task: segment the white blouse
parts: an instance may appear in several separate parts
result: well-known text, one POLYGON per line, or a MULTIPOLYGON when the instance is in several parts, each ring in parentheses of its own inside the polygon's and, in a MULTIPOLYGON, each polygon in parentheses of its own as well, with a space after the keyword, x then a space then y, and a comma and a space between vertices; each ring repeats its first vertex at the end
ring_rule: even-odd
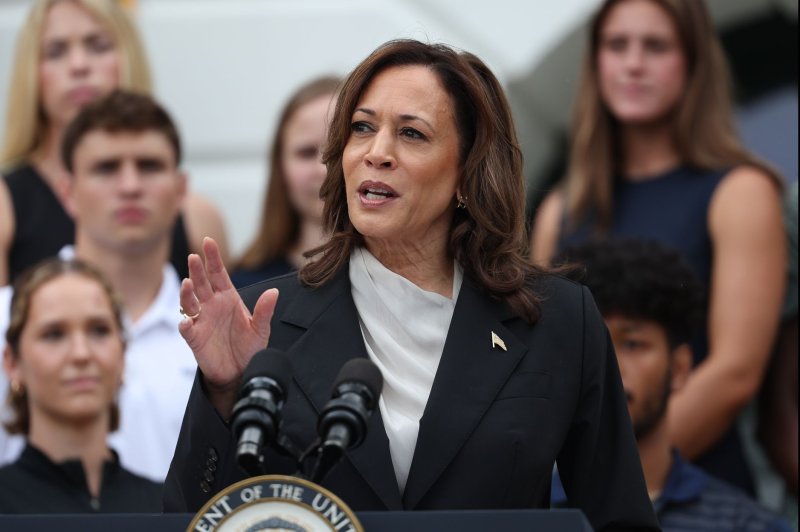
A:
POLYGON ((366 248, 356 248, 351 254, 349 270, 353 299, 359 315, 359 322, 369 357, 381 371, 384 381, 379 407, 389 442, 391 456, 400 492, 404 491, 418 437, 419 423, 426 405, 440 360, 463 277, 463 272, 459 264, 455 262, 452 299, 424 290, 382 265, 366 248))

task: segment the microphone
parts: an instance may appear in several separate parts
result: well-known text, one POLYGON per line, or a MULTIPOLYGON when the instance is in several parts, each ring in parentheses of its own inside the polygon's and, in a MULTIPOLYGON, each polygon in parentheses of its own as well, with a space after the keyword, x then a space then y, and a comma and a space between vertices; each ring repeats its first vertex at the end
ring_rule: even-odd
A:
POLYGON ((262 474, 263 468, 262 448, 275 438, 281 421, 280 412, 283 406, 292 374, 291 362, 280 350, 269 348, 256 353, 247 366, 243 374, 239 401, 234 405, 232 417, 232 429, 238 441, 236 455, 238 463, 251 476, 262 474))
POLYGON ((377 403, 382 389, 383 379, 379 369, 370 359, 358 358, 349 361, 342 367, 333 386, 332 399, 325 405, 318 421, 318 433, 321 439, 317 451, 317 459, 311 475, 311 481, 319 483, 332 467, 342 459, 345 450, 358 448, 366 436, 368 420, 377 403))

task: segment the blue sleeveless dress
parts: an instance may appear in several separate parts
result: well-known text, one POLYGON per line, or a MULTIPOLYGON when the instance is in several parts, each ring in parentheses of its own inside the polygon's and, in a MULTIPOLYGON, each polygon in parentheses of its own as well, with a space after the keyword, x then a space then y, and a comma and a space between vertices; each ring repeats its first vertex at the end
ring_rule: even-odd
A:
MULTIPOLYGON (((730 169, 702 170, 682 166, 651 178, 637 181, 617 180, 613 197, 613 220, 607 234, 597 235, 595 218, 591 215, 574 229, 568 229, 567 220, 563 220, 558 246, 559 250, 594 239, 603 238, 638 238, 655 240, 678 251, 692 268, 705 289, 708 296, 713 258, 712 242, 708 230, 708 209, 715 190, 730 169)), ((740 487, 754 496, 755 490, 752 475, 747 464, 743 446, 735 423, 716 445, 695 462, 713 475, 740 487)), ((708 350, 707 327, 692 343, 695 366, 706 358, 708 350)))

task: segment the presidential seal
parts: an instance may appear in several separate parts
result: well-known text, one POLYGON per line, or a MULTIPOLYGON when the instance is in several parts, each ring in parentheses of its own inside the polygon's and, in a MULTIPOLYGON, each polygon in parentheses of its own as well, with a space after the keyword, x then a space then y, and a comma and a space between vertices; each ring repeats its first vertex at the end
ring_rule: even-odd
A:
POLYGON ((326 489, 310 481, 283 475, 265 475, 250 478, 227 487, 205 504, 195 516, 188 527, 187 532, 269 531, 316 532, 363 532, 363 528, 354 513, 343 501, 326 489))

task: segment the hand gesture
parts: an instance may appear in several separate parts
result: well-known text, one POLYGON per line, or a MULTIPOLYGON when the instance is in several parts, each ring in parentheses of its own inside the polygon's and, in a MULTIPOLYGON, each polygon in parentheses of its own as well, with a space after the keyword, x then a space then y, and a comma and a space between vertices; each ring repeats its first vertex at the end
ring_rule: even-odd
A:
POLYGON ((251 315, 232 283, 222 261, 219 248, 213 239, 206 237, 202 244, 205 262, 196 253, 188 256, 189 278, 182 281, 180 292, 181 308, 186 317, 179 325, 179 331, 192 350, 202 373, 210 400, 224 418, 228 418, 237 396, 243 371, 255 353, 267 346, 270 334, 270 322, 278 296, 277 289, 266 290, 259 298, 251 315))

